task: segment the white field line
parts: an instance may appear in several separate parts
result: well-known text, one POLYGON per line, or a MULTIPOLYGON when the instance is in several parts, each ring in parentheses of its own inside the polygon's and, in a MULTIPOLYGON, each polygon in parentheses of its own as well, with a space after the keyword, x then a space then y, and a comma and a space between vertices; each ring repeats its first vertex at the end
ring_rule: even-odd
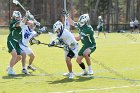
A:
POLYGON ((48 92, 51 93, 69 93, 82 92, 95 91, 101 90, 105 90, 118 89, 124 88, 135 87, 139 87, 140 85, 129 85, 127 86, 119 86, 113 87, 99 88, 94 88, 88 89, 74 90, 67 91, 59 92, 48 92))

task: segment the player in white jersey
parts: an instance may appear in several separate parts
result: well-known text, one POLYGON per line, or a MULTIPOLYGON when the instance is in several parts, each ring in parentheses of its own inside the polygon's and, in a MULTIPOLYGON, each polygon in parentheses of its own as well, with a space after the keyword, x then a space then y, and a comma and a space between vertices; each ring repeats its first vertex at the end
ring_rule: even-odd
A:
POLYGON ((75 39, 75 38, 71 32, 66 29, 64 29, 63 24, 59 21, 57 21, 53 26, 53 30, 55 34, 56 32, 57 36, 57 40, 59 41, 55 41, 55 40, 50 43, 49 46, 49 47, 54 46, 58 44, 62 44, 64 45, 65 57, 66 63, 69 71, 70 72, 66 74, 69 76, 69 80, 70 79, 74 78, 74 75, 72 70, 72 66, 71 59, 75 57, 77 57, 78 53, 78 44, 76 40, 75 39))
POLYGON ((130 23, 131 33, 133 33, 134 29, 134 23, 132 19, 131 19, 130 23))
POLYGON ((27 55, 29 55, 30 58, 29 61, 28 69, 30 69, 34 71, 35 70, 37 69, 33 67, 32 64, 33 61, 35 57, 33 51, 32 50, 28 45, 29 42, 31 38, 35 37, 36 35, 37 37, 37 33, 33 30, 34 26, 34 22, 30 20, 28 22, 27 20, 27 25, 23 24, 22 27, 22 39, 19 44, 21 49, 22 57, 22 62, 23 68, 22 73, 28 74, 28 73, 25 66, 26 56, 27 55))

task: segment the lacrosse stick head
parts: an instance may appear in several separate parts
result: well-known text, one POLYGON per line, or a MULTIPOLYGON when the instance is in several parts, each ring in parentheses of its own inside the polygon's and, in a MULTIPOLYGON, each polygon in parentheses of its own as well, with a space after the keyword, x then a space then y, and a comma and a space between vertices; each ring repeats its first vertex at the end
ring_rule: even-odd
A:
POLYGON ((17 0, 13 0, 13 3, 17 5, 19 2, 17 0))
POLYGON ((32 40, 31 38, 29 42, 31 45, 36 44, 37 44, 37 45, 41 43, 40 41, 35 39, 36 38, 32 38, 32 40))

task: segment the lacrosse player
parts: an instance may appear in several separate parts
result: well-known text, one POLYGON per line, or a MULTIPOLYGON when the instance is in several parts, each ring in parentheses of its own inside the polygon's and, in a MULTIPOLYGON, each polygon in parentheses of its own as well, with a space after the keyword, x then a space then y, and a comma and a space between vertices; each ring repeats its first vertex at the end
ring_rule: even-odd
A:
MULTIPOLYGON (((15 73, 13 69, 13 67, 21 58, 20 53, 21 55, 20 49, 19 42, 22 38, 22 30, 20 25, 22 16, 21 17, 21 13, 18 11, 13 11, 12 18, 10 23, 10 27, 9 28, 10 32, 8 36, 7 41, 8 52, 11 53, 12 57, 10 61, 10 64, 7 70, 8 74, 12 75, 16 74, 15 73)), ((25 22, 27 20, 25 16, 22 21, 23 22, 25 22)))
POLYGON ((103 32, 105 37, 106 39, 106 35, 105 31, 103 31, 103 21, 102 16, 99 16, 98 19, 98 27, 97 25, 98 34, 97 38, 99 38, 100 31, 101 32, 103 32))
POLYGON ((89 16, 88 14, 84 14, 80 16, 78 22, 74 22, 71 18, 68 18, 69 21, 72 26, 78 27, 79 32, 79 36, 77 37, 75 37, 78 42, 80 39, 83 45, 78 54, 77 60, 76 60, 79 65, 83 70, 83 73, 82 71, 81 75, 85 75, 89 74, 91 75, 93 74, 93 70, 92 69, 90 57, 91 53, 93 53, 95 51, 96 47, 96 45, 94 37, 93 38, 94 33, 93 29, 89 23, 89 16), (82 61, 82 60, 84 57, 88 66, 88 71, 87 71, 83 62, 82 61))
POLYGON ((134 30, 136 30, 135 32, 138 33, 140 32, 139 29, 139 22, 135 17, 134 26, 134 30), (137 30, 138 29, 138 32, 137 30))
MULTIPOLYGON (((22 26, 22 39, 19 44, 21 49, 22 57, 22 64, 23 62, 24 64, 26 60, 26 55, 29 55, 30 59, 29 60, 29 64, 28 68, 34 71, 35 70, 37 69, 31 66, 31 65, 35 57, 33 51, 32 50, 28 45, 29 40, 38 34, 36 32, 32 30, 34 26, 34 25, 33 21, 29 20, 28 22, 27 20, 27 25, 22 26)), ((27 70, 26 69, 25 64, 24 65, 22 72, 26 74, 28 74, 27 70)))
POLYGON ((130 23, 131 33, 133 33, 134 29, 134 23, 132 19, 131 19, 130 23))
MULTIPOLYGON (((34 40, 32 39, 38 35, 34 30, 35 28, 34 29, 35 25, 35 22, 33 20, 29 20, 28 22, 27 20, 27 25, 23 23, 22 26, 23 24, 22 29, 22 39, 19 44, 21 49, 22 57, 22 64, 23 62, 24 64, 26 60, 26 55, 29 55, 30 59, 29 57, 29 64, 27 68, 32 70, 35 71, 36 69, 36 68, 32 66, 33 61, 35 57, 35 56, 32 50, 28 45, 29 41, 32 40, 34 40)), ((24 65, 22 72, 26 74, 28 74, 27 70, 26 69, 25 64, 24 65)), ((29 14, 30 19, 34 19, 33 15, 31 15, 29 14)), ((37 44, 39 43, 38 41, 37 44)))
POLYGON ((77 57, 78 51, 78 44, 76 40, 75 39, 75 38, 71 32, 66 29, 64 29, 63 24, 59 21, 57 21, 53 26, 53 30, 55 34, 56 32, 57 36, 57 40, 59 41, 55 41, 55 40, 50 43, 49 46, 50 48, 50 46, 54 46, 58 44, 62 44, 64 45, 65 57, 66 62, 68 70, 69 70, 69 73, 67 74, 69 77, 69 79, 73 79, 74 77, 73 71, 72 70, 72 66, 71 59, 75 57, 77 57))

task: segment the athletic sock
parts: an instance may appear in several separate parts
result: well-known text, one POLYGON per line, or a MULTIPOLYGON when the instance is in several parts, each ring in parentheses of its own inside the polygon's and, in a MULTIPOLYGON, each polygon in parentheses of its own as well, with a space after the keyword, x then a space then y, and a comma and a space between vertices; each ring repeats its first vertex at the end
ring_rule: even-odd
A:
POLYGON ((26 68, 27 67, 23 67, 24 71, 26 68))
POLYGON ((83 62, 80 64, 78 65, 83 69, 85 69, 85 66, 83 62))
POLYGON ((92 66, 90 64, 88 67, 89 70, 92 70, 92 66))

